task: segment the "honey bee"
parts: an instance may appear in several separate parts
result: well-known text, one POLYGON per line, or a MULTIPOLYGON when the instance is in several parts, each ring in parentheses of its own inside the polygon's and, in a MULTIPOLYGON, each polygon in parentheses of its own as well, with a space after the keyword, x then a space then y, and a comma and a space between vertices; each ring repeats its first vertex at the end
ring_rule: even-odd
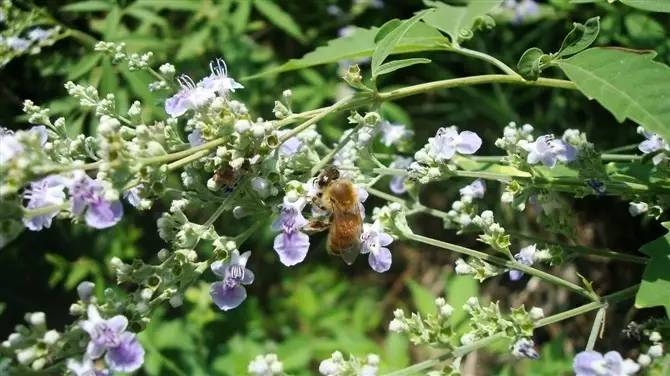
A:
POLYGON ((339 171, 333 167, 327 167, 319 176, 316 182, 318 190, 316 203, 330 214, 328 225, 327 251, 333 255, 339 256, 350 266, 360 252, 360 239, 363 221, 360 206, 357 189, 351 181, 340 177, 339 171))

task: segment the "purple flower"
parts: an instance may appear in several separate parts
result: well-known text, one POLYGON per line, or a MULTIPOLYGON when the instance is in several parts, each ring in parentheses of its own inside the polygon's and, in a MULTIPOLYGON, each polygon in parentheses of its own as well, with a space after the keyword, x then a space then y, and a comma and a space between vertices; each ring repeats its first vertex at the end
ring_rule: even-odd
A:
MULTIPOLYGON (((64 190, 68 183, 66 179, 57 175, 52 175, 31 183, 29 188, 24 191, 23 195, 24 199, 28 200, 27 209, 36 209, 48 206, 58 206, 64 203, 66 196, 64 190)), ((24 225, 30 230, 35 231, 39 231, 45 228, 49 228, 53 219, 61 209, 55 208, 52 212, 30 218, 24 218, 24 225)))
MULTIPOLYGON (((668 150, 668 145, 658 134, 646 131, 642 127, 638 127, 638 132, 647 139, 639 144, 638 149, 645 154, 653 153, 659 151, 668 150)), ((667 157, 664 153, 659 153, 652 158, 653 165, 657 165, 667 157)))
POLYGON ((600 353, 595 351, 583 351, 576 355, 573 364, 573 369, 576 376, 626 376, 635 374, 639 370, 640 366, 631 359, 623 359, 621 355, 615 351, 607 352, 604 356, 600 353))
MULTIPOLYGON (((393 193, 398 194, 402 194, 408 190, 405 186, 406 176, 392 176, 390 183, 390 189, 393 193)), ((391 168, 406 169, 410 166, 413 161, 414 160, 410 157, 395 156, 397 157, 394 160, 389 166, 391 168)))
POLYGON ((380 123, 381 141, 384 145, 388 147, 392 145, 396 144, 404 140, 412 137, 413 132, 407 129, 405 125, 401 124, 393 124, 387 121, 384 121, 380 123))
POLYGON ((480 137, 476 133, 469 131, 458 132, 455 127, 450 127, 446 128, 442 127, 437 132, 435 137, 429 139, 429 143, 432 154, 439 161, 445 161, 451 159, 455 154, 457 152, 461 154, 473 154, 481 147, 482 141, 480 137))
MULTIPOLYGON (((537 248, 535 244, 522 248, 514 257, 518 263, 529 266, 533 265, 535 261, 535 255, 537 248)), ((522 277, 524 273, 518 270, 510 270, 509 274, 510 280, 514 281, 518 281, 522 277)))
POLYGON ((10 36, 5 39, 5 42, 8 47, 18 52, 23 52, 29 48, 31 43, 32 42, 27 39, 23 38, 14 36, 10 36))
POLYGON ((301 213, 305 205, 304 199, 300 199, 293 203, 285 201, 282 207, 279 218, 272 224, 272 229, 276 231, 282 231, 274 238, 274 248, 283 264, 287 266, 293 266, 303 261, 307 254, 310 244, 308 235, 300 231, 308 222, 301 213))
POLYGON ((145 351, 138 341, 135 334, 127 331, 128 319, 122 315, 118 315, 108 319, 103 319, 94 305, 89 305, 87 313, 87 320, 80 322, 80 327, 89 334, 90 340, 87 347, 85 356, 91 359, 97 359, 101 357, 105 354, 105 361, 111 370, 121 372, 131 372, 136 370, 143 364, 145 351))
POLYGON ((12 159, 23 151, 24 147, 13 132, 4 128, 0 128, 0 165, 3 165, 12 159))
POLYGON ((506 0, 503 5, 505 7, 514 11, 514 15, 513 24, 520 24, 526 18, 530 16, 534 16, 539 14, 540 9, 538 3, 534 0, 523 0, 519 1, 515 0, 506 0))
POLYGON ((222 58, 218 58, 214 61, 210 62, 211 75, 202 80, 202 86, 205 88, 217 93, 224 98, 229 92, 235 92, 235 89, 241 89, 243 86, 228 76, 227 67, 225 62, 222 58))
POLYGON ((538 137, 534 142, 522 144, 522 148, 528 152, 527 161, 530 164, 534 164, 541 163, 546 166, 552 168, 556 165, 557 161, 568 162, 575 160, 577 155, 577 150, 571 145, 560 139, 554 139, 554 135, 544 135, 538 137))
POLYGON ((179 117, 189 110, 194 110, 204 106, 210 102, 215 96, 213 90, 196 85, 192 79, 186 75, 182 75, 177 78, 181 88, 176 94, 166 100, 165 105, 165 110, 171 117, 179 117))
POLYGON ((188 140, 191 147, 195 147, 203 144, 206 142, 202 135, 202 132, 198 129, 194 129, 187 137, 188 140))
POLYGON ((368 261, 371 268, 377 272, 381 273, 389 270, 392 262, 392 256, 390 250, 386 246, 390 245, 393 241, 393 239, 389 234, 385 233, 380 221, 376 221, 372 224, 364 224, 364 230, 360 237, 361 241, 361 254, 369 254, 368 261))
POLYGON ((486 190, 485 182, 481 179, 476 179, 475 181, 468 185, 461 188, 459 192, 461 196, 467 196, 473 198, 483 198, 486 190))
POLYGON ((520 358, 539 359, 540 355, 534 348, 534 341, 530 339, 526 338, 521 338, 514 343, 512 347, 512 353, 515 357, 520 358))
POLYGON ((74 359, 68 359, 67 364, 67 369, 76 376, 109 376, 109 371, 105 369, 97 369, 93 360, 85 356, 80 362, 74 359))
POLYGON ((79 172, 68 189, 71 196, 72 212, 75 215, 81 215, 85 213, 85 220, 88 226, 98 229, 103 229, 114 225, 119 222, 123 214, 123 206, 119 200, 111 201, 104 198, 104 186, 100 181, 92 179, 83 172, 79 172))
POLYGON ((237 307, 245 300, 247 295, 246 290, 242 285, 248 285, 254 282, 254 273, 245 267, 252 252, 248 251, 240 255, 238 250, 234 250, 225 262, 217 261, 211 264, 211 269, 215 274, 223 279, 222 281, 213 283, 210 287, 210 294, 215 304, 222 310, 227 311, 237 307))
POLYGON ((140 205, 142 199, 140 195, 140 192, 143 187, 143 184, 140 184, 136 186, 131 188, 125 192, 123 194, 123 198, 131 205, 136 208, 140 205))
POLYGON ((303 145, 302 141, 296 137, 292 137, 287 140, 281 144, 279 148, 279 152, 281 156, 287 157, 291 156, 299 152, 303 145))
POLYGON ((43 29, 38 27, 36 28, 31 30, 27 35, 30 40, 35 41, 42 41, 46 39, 52 35, 53 34, 53 30, 49 29, 43 29))

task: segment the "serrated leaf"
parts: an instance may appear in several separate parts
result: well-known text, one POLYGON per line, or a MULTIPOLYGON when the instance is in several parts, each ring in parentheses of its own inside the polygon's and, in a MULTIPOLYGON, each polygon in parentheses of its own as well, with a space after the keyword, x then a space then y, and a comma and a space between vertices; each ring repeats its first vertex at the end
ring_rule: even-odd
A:
POLYGON ((517 65, 517 69, 519 73, 524 79, 528 80, 533 81, 537 80, 541 72, 540 64, 541 62, 541 58, 545 55, 543 51, 538 48, 534 47, 525 51, 518 61, 517 65))
MULTIPOLYGON (((331 40, 325 46, 321 46, 299 59, 293 59, 280 66, 252 76, 247 77, 244 79, 253 79, 273 74, 347 60, 355 60, 370 57, 375 49, 374 39, 379 29, 375 28, 367 29, 355 28, 353 32, 348 36, 331 40)), ((417 23, 411 28, 393 49, 391 54, 406 53, 435 50, 444 50, 448 41, 441 33, 434 28, 423 23, 417 23)))
POLYGON ((664 306, 666 313, 670 318, 670 233, 642 246, 639 250, 650 257, 643 274, 641 284, 636 296, 635 306, 639 308, 643 308, 659 306, 664 306))
POLYGON ((305 42, 304 35, 299 26, 288 13, 281 9, 281 7, 269 0, 254 0, 254 5, 258 11, 266 17, 270 22, 296 39, 301 42, 305 42))
POLYGON ((636 8, 654 12, 659 12, 670 13, 670 1, 666 0, 619 0, 623 3, 629 6, 636 8))
POLYGON ((377 43, 373 55, 372 53, 371 66, 372 76, 375 77, 378 75, 377 71, 381 65, 412 26, 419 22, 424 13, 425 12, 420 12, 409 19, 404 21, 392 30, 377 43))
POLYGON ((648 131, 657 133, 667 140, 670 140, 670 67, 652 60, 656 54, 652 52, 629 50, 614 48, 591 48, 569 58, 555 61, 556 63, 586 96, 596 100, 613 114, 620 123, 629 118, 641 125, 648 131))
POLYGON ((427 11, 422 18, 424 22, 448 34, 453 45, 457 46, 459 42, 464 36, 471 35, 473 31, 472 29, 477 19, 483 16, 501 4, 503 0, 478 0, 469 2, 464 6, 454 6, 436 1, 425 1, 425 3, 433 8, 427 11))
POLYGON ((109 11, 112 7, 113 3, 108 1, 100 0, 88 0, 74 3, 66 5, 60 8, 60 11, 69 12, 86 12, 105 11, 109 11))
POLYGON ((599 17, 594 17, 589 19, 583 24, 577 23, 573 23, 573 29, 566 35, 558 52, 558 57, 566 57, 580 52, 590 46, 594 42, 598 35, 600 26, 599 21, 599 17))
POLYGON ((408 59, 397 60, 382 64, 378 69, 376 76, 379 76, 390 73, 399 69, 418 64, 426 64, 431 62, 431 59, 421 58, 410 58, 408 59))

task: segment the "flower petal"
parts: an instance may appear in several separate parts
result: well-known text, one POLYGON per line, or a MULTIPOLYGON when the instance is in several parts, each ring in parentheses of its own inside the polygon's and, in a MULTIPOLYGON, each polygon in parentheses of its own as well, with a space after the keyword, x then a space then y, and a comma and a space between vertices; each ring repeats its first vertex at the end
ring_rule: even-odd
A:
POLYGON ((107 324, 109 327, 111 329, 118 333, 124 332, 127 327, 128 323, 128 321, 126 317, 122 315, 117 315, 107 320, 107 324))
POLYGON ((385 272, 389 270, 392 263, 392 257, 391 253, 388 248, 381 247, 377 252, 371 252, 368 258, 369 264, 373 270, 380 273, 385 272))
POLYGON ((215 282, 210 287, 210 295, 214 303, 222 310, 227 311, 240 305, 246 298, 247 294, 245 288, 241 286, 237 286, 233 288, 226 288, 223 282, 215 282))
POLYGON ((603 361, 603 357, 600 353, 593 351, 585 351, 576 355, 574 359, 573 365, 573 369, 576 375, 577 376, 596 376, 598 375, 594 369, 595 363, 603 361))
POLYGON ((228 264, 220 261, 216 261, 212 263, 210 267, 213 273, 222 278, 225 278, 226 274, 225 273, 226 267, 227 269, 228 264))
POLYGON ((293 266, 303 261, 307 254, 309 247, 309 236, 301 232, 297 232, 285 233, 281 233, 276 236, 274 242, 274 248, 283 264, 287 266, 293 266))
POLYGON ((482 144, 482 140, 476 133, 469 131, 464 131, 460 133, 460 140, 456 146, 457 151, 462 154, 473 154, 478 151, 482 144))
POLYGON ((111 370, 121 372, 132 372, 138 369, 143 364, 144 360, 145 351, 137 339, 135 334, 126 331, 122 336, 120 345, 109 349, 105 357, 105 360, 111 370))
POLYGON ((102 229, 110 227, 119 222, 123 214, 123 207, 120 201, 117 200, 112 202, 102 201, 90 205, 86 212, 85 219, 88 226, 98 229, 102 229))

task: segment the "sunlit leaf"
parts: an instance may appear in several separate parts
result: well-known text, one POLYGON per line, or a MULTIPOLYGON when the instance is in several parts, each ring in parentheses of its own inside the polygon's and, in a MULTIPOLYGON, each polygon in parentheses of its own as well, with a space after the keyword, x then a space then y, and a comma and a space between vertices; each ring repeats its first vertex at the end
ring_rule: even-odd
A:
POLYGON ((573 23, 573 29, 566 35, 558 52, 558 57, 566 57, 580 52, 590 46, 594 42, 598 35, 600 27, 599 21, 599 17, 594 17, 589 19, 583 24, 577 23, 573 23))
MULTIPOLYGON (((347 60, 357 60, 371 56, 375 49, 374 39, 379 29, 377 28, 368 29, 356 28, 351 35, 333 40, 298 59, 293 59, 280 66, 246 78, 249 79, 256 78, 272 74, 279 73, 319 65, 334 63, 347 60)), ((418 23, 413 26, 393 49, 391 54, 416 52, 422 51, 445 49, 447 39, 437 30, 423 23, 418 23)))
POLYGON ((636 122, 649 131, 658 133, 666 139, 670 141, 670 93, 667 86, 670 81, 670 67, 652 60, 656 54, 652 52, 629 50, 617 48, 591 48, 569 58, 559 60, 555 62, 586 96, 596 100, 613 114, 620 123, 628 118, 636 122))
POLYGON ((670 13, 670 1, 664 0, 619 0, 623 3, 629 6, 636 8, 654 12, 659 12, 670 13))
POLYGON ((414 281, 409 280, 407 284, 411 294, 413 302, 418 311, 424 314, 429 313, 436 313, 435 299, 436 297, 427 289, 421 285, 414 281))
POLYGON ((420 64, 426 64, 431 62, 431 59, 421 58, 411 58, 407 59, 397 60, 382 64, 377 71, 376 76, 379 76, 393 72, 397 70, 405 68, 413 65, 420 64))
POLYGON ((404 21, 387 34, 375 45, 375 49, 372 55, 371 66, 372 76, 375 77, 378 75, 378 69, 400 41, 407 33, 411 27, 418 23, 424 13, 425 12, 421 12, 409 19, 404 21))
POLYGON ((425 1, 429 6, 433 7, 424 14, 422 18, 424 22, 448 34, 453 45, 458 45, 460 40, 467 39, 472 35, 474 26, 478 19, 499 6, 503 0, 478 0, 469 2, 464 6, 453 6, 437 1, 425 1))

